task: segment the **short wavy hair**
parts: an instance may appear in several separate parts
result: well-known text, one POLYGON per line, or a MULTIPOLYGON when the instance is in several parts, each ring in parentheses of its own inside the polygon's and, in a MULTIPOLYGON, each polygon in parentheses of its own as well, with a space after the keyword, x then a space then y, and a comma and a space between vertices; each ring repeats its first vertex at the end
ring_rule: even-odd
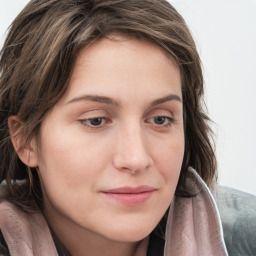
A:
POLYGON ((214 149, 212 143, 209 119, 205 111, 203 99, 204 88, 200 57, 197 51, 195 43, 184 20, 178 12, 166 0, 39 0, 31 0, 16 18, 12 24, 1 52, 0 58, 0 181, 6 180, 7 193, 4 197, 27 210, 35 209, 42 198, 39 178, 36 170, 28 167, 19 160, 12 144, 8 127, 8 118, 13 115, 17 115, 23 123, 17 132, 22 134, 22 145, 26 145, 33 136, 37 135, 45 115, 64 94, 68 86, 68 80, 77 57, 81 50, 92 44, 96 41, 113 33, 131 38, 136 38, 148 41, 165 51, 180 68, 182 81, 185 143, 185 152, 178 185, 176 189, 176 195, 185 195, 184 187, 188 166, 192 166, 209 186, 216 176, 216 161, 214 149), (25 179, 26 181, 23 185, 15 186, 15 180, 25 179))

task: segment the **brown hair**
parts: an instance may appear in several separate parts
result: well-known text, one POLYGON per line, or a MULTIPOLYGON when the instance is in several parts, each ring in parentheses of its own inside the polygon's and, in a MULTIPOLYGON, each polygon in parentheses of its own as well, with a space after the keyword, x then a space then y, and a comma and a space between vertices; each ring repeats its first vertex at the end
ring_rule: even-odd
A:
POLYGON ((1 53, 0 72, 0 181, 6 180, 8 195, 4 197, 27 210, 34 209, 41 198, 40 185, 36 170, 27 167, 19 160, 11 142, 8 126, 8 117, 15 115, 19 117, 23 124, 17 132, 23 135, 23 145, 27 144, 31 137, 37 134, 44 116, 62 96, 67 88, 70 75, 77 56, 81 50, 103 37, 113 33, 149 41, 164 50, 180 67, 182 78, 182 84, 185 136, 185 153, 179 183, 175 194, 182 194, 188 166, 193 166, 208 185, 212 183, 216 170, 216 159, 209 135, 210 129, 208 124, 209 120, 202 107, 203 85, 203 79, 200 60, 194 41, 184 20, 174 8, 165 0, 58 0, 32 0, 17 17, 12 24, 1 53), (15 180, 22 179, 28 180, 21 186, 15 186, 15 180))

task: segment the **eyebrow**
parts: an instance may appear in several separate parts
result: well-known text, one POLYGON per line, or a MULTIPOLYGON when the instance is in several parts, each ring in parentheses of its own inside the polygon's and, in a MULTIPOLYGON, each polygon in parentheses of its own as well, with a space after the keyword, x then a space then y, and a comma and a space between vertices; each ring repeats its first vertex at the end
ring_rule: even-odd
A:
MULTIPOLYGON (((120 107, 121 105, 121 103, 116 100, 115 99, 104 96, 94 95, 81 95, 83 96, 76 97, 67 102, 66 104, 83 101, 88 101, 106 104, 108 105, 112 105, 116 107, 120 107)), ((175 94, 171 94, 161 98, 157 99, 152 102, 151 101, 150 107, 151 107, 164 103, 168 101, 173 101, 182 102, 181 98, 177 95, 175 94)))
POLYGON ((171 94, 169 95, 168 95, 165 97, 154 100, 150 105, 151 107, 164 103, 168 101, 174 101, 172 100, 182 103, 182 99, 177 95, 175 94, 171 94))
POLYGON ((76 97, 67 102, 67 104, 82 101, 89 101, 94 102, 101 103, 109 105, 114 105, 112 106, 119 107, 120 105, 121 104, 117 101, 111 98, 105 96, 91 95, 81 95, 83 96, 76 97))

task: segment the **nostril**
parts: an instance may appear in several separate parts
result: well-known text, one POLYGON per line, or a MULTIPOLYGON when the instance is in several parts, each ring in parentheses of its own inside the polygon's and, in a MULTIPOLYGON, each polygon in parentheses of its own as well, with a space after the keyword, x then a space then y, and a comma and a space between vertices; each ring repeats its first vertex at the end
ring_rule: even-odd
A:
POLYGON ((132 174, 136 174, 138 172, 134 169, 126 168, 125 166, 124 170, 128 171, 132 174))
POLYGON ((144 156, 136 157, 132 158, 131 156, 123 155, 117 155, 114 159, 113 164, 115 168, 121 171, 128 172, 132 174, 135 174, 139 172, 148 170, 148 169, 152 162, 150 157, 146 154, 142 155, 144 156))

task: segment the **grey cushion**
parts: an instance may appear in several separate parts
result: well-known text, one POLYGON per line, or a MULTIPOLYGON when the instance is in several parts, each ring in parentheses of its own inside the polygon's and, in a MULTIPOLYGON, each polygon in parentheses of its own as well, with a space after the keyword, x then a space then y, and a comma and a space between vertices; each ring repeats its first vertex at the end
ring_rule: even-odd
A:
POLYGON ((220 186, 215 196, 216 200, 220 213, 223 226, 224 236, 225 242, 230 256, 256 256, 256 196, 234 189, 220 186))

